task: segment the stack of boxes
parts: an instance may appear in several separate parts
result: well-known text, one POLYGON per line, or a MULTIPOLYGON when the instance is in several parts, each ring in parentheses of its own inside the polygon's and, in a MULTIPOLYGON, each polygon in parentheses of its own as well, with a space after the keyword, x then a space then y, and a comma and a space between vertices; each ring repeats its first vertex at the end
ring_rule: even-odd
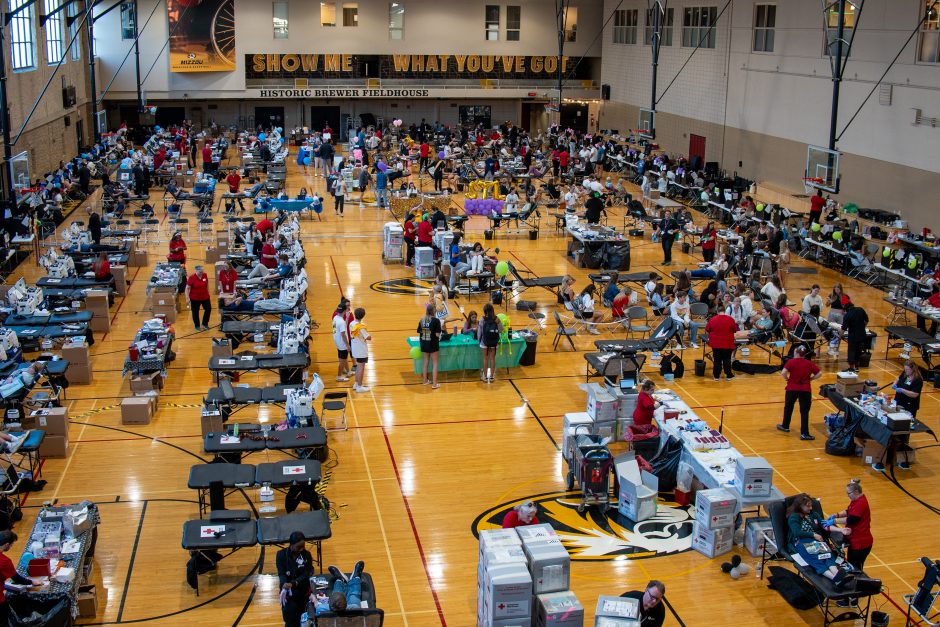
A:
POLYGON ((416 278, 423 279, 433 279, 436 273, 434 259, 433 248, 429 247, 421 246, 416 248, 414 261, 415 273, 416 278))
POLYGON ((156 411, 158 396, 136 396, 123 399, 121 405, 122 424, 127 425, 142 425, 149 424, 153 415, 156 411))
POLYGON ((111 268, 111 272, 114 279, 115 288, 115 293, 119 296, 126 296, 128 287, 127 282, 127 266, 121 265, 113 265, 111 268))
POLYGON ((738 497, 743 498, 750 498, 769 497, 772 491, 773 479, 773 468, 763 457, 746 457, 742 456, 737 459, 736 464, 734 487, 738 497))
POLYGON ((584 609, 574 592, 564 591, 541 594, 537 596, 537 609, 535 627, 584 627, 584 609))
POLYGON ((94 378, 90 361, 89 348, 85 341, 84 337, 73 337, 66 341, 61 350, 62 357, 69 362, 65 374, 67 381, 71 384, 90 384, 94 378))
POLYGON ((537 595, 568 590, 570 583, 570 557, 554 530, 549 524, 519 527, 516 529, 522 542, 533 584, 533 593, 537 595))
POLYGON ((618 512, 627 519, 637 522, 649 519, 655 516, 657 510, 658 478, 649 472, 640 469, 634 452, 630 451, 614 458, 618 489, 618 512))
POLYGON ((109 290, 87 290, 85 298, 85 309, 93 314, 89 326, 93 332, 106 333, 110 331, 110 315, 109 290))
POLYGON ((531 614, 533 587, 533 582, 527 566, 527 559, 523 550, 521 541, 515 529, 495 529, 480 531, 480 548, 478 574, 478 627, 532 627, 531 614))
POLYGON ((156 286, 152 288, 152 307, 151 311, 154 316, 164 316, 167 323, 171 324, 176 322, 178 312, 180 307, 178 289, 174 286, 156 286))
POLYGON ((65 458, 68 454, 68 430, 69 426, 68 409, 64 407, 49 407, 33 411, 22 420, 23 429, 34 429, 44 431, 45 435, 39 449, 40 456, 44 458, 65 458))
POLYGON ((579 385, 587 394, 586 412, 596 424, 594 434, 617 440, 625 439, 628 427, 633 424, 633 415, 636 405, 638 394, 635 389, 623 390, 610 386, 606 386, 596 383, 579 385))
POLYGON ((696 517, 693 527, 692 548, 710 558, 718 556, 730 551, 733 543, 733 530, 735 517, 738 510, 738 499, 733 493, 723 488, 700 490, 696 493, 696 517))

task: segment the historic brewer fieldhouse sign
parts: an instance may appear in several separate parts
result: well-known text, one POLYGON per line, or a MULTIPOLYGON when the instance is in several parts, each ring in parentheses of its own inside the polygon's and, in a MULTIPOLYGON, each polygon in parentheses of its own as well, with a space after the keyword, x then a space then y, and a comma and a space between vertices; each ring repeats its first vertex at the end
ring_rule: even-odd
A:
MULTIPOLYGON (((311 78, 366 78, 481 79, 552 79, 558 75, 558 56, 469 55, 362 55, 340 54, 248 54, 245 61, 246 80, 311 78)), ((591 63, 578 64, 573 79, 590 78, 591 63)), ((561 60, 562 72, 569 72, 567 56, 561 60)))

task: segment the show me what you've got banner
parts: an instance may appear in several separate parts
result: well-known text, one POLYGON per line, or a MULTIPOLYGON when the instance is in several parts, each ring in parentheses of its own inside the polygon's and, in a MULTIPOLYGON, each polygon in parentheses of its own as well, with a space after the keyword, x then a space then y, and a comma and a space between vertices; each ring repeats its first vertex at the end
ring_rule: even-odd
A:
MULTIPOLYGON (((470 55, 362 55, 340 54, 246 54, 246 79, 336 78, 515 78, 542 79, 556 77, 559 70, 558 56, 470 55)), ((568 57, 561 57, 561 71, 568 73, 568 57)), ((589 64, 584 64, 586 72, 589 64)))

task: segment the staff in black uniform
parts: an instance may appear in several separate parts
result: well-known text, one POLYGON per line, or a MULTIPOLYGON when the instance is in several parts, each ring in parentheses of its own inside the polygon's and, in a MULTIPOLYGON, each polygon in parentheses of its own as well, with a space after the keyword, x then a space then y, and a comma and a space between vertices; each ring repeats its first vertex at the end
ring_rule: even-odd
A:
POLYGON ((313 561, 311 553, 305 548, 305 537, 302 532, 296 531, 289 536, 289 546, 278 551, 276 555, 276 564, 280 585, 280 600, 285 627, 300 627, 302 615, 305 611, 311 595, 312 590, 310 581, 313 574, 313 561))
POLYGON ((661 581, 655 580, 651 580, 644 591, 628 591, 621 595, 621 597, 635 599, 639 601, 639 621, 640 627, 661 627, 665 619, 665 608, 663 604, 663 600, 665 592, 665 586, 661 581))
POLYGON ((671 212, 667 210, 664 213, 659 225, 659 234, 664 256, 664 260, 663 265, 671 265, 672 259, 671 260, 672 249, 675 239, 675 235, 679 230, 679 226, 676 220, 672 216, 671 212))

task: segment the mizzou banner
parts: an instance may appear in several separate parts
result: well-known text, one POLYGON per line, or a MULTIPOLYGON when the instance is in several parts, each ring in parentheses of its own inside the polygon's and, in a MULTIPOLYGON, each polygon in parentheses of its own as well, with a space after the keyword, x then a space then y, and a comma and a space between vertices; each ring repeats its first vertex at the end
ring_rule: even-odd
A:
POLYGON ((213 72, 222 71, 229 72, 235 70, 235 37, 234 0, 167 0, 167 5, 170 39, 170 71, 175 72, 213 72))

